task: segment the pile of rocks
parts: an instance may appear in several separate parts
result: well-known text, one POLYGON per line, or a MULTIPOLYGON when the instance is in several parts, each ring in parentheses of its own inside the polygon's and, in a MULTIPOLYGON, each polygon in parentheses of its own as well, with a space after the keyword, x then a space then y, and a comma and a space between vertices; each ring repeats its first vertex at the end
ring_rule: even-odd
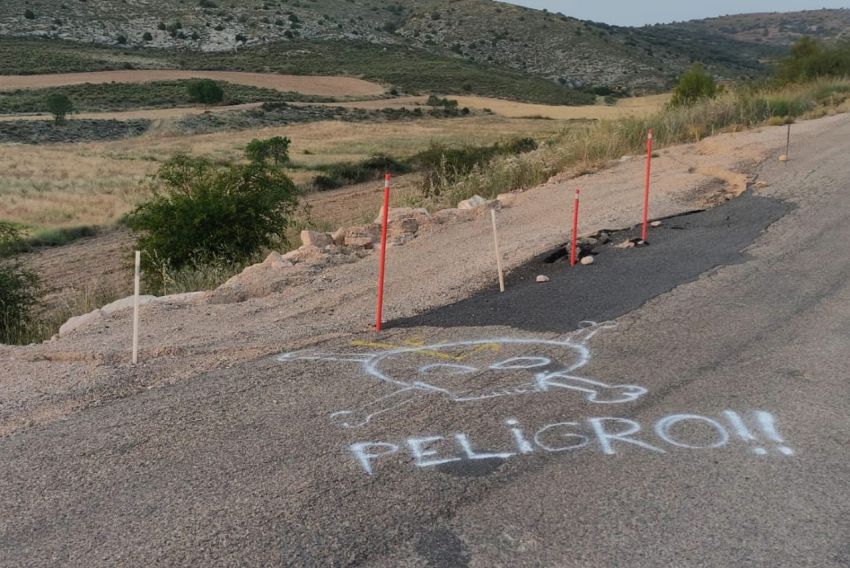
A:
MULTIPOLYGON (((371 224, 338 229, 333 233, 308 230, 301 231, 302 246, 283 255, 274 251, 262 262, 248 267, 214 290, 162 297, 144 296, 140 298, 140 305, 155 303, 178 304, 229 304, 282 292, 288 288, 308 281, 324 267, 354 262, 369 255, 372 251, 380 248, 383 213, 383 208, 371 224)), ((401 246, 409 242, 429 226, 461 221, 470 221, 489 208, 507 208, 514 204, 518 194, 509 193, 498 196, 496 200, 488 200, 476 195, 460 203, 457 208, 440 210, 431 215, 425 208, 389 208, 387 225, 388 247, 401 246)), ((115 313, 132 307, 134 297, 128 297, 87 314, 70 319, 59 332, 59 337, 90 327, 108 318, 115 313)))

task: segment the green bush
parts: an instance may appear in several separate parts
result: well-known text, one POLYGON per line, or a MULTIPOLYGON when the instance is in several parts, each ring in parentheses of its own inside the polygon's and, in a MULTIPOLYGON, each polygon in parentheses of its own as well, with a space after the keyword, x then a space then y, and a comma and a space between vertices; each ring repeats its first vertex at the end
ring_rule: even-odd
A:
POLYGON ((443 190, 471 173, 474 169, 482 167, 494 158, 498 156, 522 154, 537 149, 537 142, 530 138, 519 138, 504 143, 487 146, 465 146, 457 148, 450 148, 437 144, 433 144, 427 149, 415 155, 411 161, 415 168, 421 170, 423 175, 421 190, 423 197, 428 198, 439 196, 443 190))
POLYGON ((142 251, 147 283, 155 290, 161 289, 167 272, 213 262, 237 263, 251 257, 262 249, 282 239, 297 201, 296 189, 292 181, 279 170, 262 163, 243 165, 215 164, 207 160, 178 156, 164 164, 154 178, 158 185, 152 198, 139 206, 126 217, 126 224, 139 235, 137 249, 142 251))
POLYGON ((283 137, 277 136, 266 140, 254 139, 250 141, 246 147, 246 156, 251 162, 260 163, 265 163, 271 160, 277 167, 287 163, 289 159, 288 151, 291 141, 288 137, 283 137))
POLYGON ((207 105, 211 105, 221 103, 224 98, 224 91, 216 82, 210 79, 199 79, 190 81, 187 86, 187 92, 191 101, 207 105))
POLYGON ((23 267, 20 263, 8 260, 0 261, 0 343, 10 344, 27 342, 30 335, 30 330, 36 321, 34 310, 41 296, 41 288, 40 281, 37 275, 23 267))
POLYGON ((22 242, 23 236, 20 230, 12 224, 0 221, 0 257, 8 256, 18 251, 20 248, 22 242))
POLYGON ((694 64, 689 70, 684 73, 675 87, 673 93, 670 103, 673 107, 692 105, 702 99, 710 99, 714 98, 717 92, 717 86, 713 77, 708 73, 704 69, 701 64, 694 64))
POLYGON ((339 163, 320 166, 315 169, 324 172, 313 179, 313 187, 320 191, 330 190, 352 184, 361 183, 372 180, 379 179, 387 172, 398 174, 408 173, 412 169, 410 164, 395 159, 385 154, 376 154, 363 161, 356 163, 339 163))
MULTIPOLYGON (((6 258, 0 259, 0 344, 24 343, 28 341, 35 321, 34 309, 40 299, 42 290, 38 276, 25 268, 19 262, 6 258)), ((0 256, 5 257, 19 250, 22 235, 18 229, 7 223, 0 222, 0 256)))
POLYGON ((779 84, 795 83, 830 77, 843 77, 850 76, 850 43, 846 43, 825 47, 812 38, 803 37, 793 45, 790 56, 780 62, 777 71, 776 78, 779 84))
POLYGON ((46 97, 45 104, 47 109, 54 117, 55 124, 61 124, 65 123, 67 115, 73 111, 73 103, 66 95, 59 93, 52 93, 46 97))

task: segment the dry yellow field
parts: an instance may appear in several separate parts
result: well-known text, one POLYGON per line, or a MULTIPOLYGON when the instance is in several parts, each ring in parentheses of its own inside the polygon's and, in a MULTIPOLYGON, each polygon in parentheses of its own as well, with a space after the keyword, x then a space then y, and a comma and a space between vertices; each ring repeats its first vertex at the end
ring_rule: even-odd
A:
POLYGON ((118 70, 111 71, 59 74, 4 76, 0 82, 0 91, 24 89, 34 89, 90 83, 94 84, 111 83, 136 83, 204 78, 249 86, 268 88, 286 92, 296 92, 307 95, 328 96, 379 96, 385 92, 385 88, 379 84, 351 77, 333 76, 307 76, 225 71, 157 70, 118 70))
MULTIPOLYGON (((448 96, 452 100, 458 100, 459 106, 479 110, 488 109, 497 115, 509 118, 521 118, 538 117, 561 120, 590 119, 615 119, 627 116, 644 116, 657 111, 670 99, 668 94, 621 99, 614 105, 561 106, 525 103, 493 98, 473 96, 448 96)), ((387 108, 412 108, 425 105, 427 97, 417 96, 341 103, 333 105, 351 108, 378 109, 387 108)))
MULTIPOLYGON (((424 119, 404 122, 358 123, 331 121, 239 132, 227 132, 190 136, 170 136, 166 122, 145 136, 118 141, 68 144, 36 145, 0 144, 0 219, 24 224, 35 229, 111 224, 147 195, 141 182, 158 168, 161 162, 178 153, 228 160, 241 160, 246 143, 252 139, 281 135, 292 138, 291 156, 296 163, 309 167, 336 162, 361 160, 380 152, 403 158, 423 149, 432 143, 484 145, 516 136, 550 137, 568 126, 565 121, 510 119, 494 116, 480 116, 458 119, 424 119)), ((292 171, 295 181, 306 181, 313 174, 302 169, 292 171)), ((319 198, 313 216, 322 218, 319 206, 324 200, 319 198)))

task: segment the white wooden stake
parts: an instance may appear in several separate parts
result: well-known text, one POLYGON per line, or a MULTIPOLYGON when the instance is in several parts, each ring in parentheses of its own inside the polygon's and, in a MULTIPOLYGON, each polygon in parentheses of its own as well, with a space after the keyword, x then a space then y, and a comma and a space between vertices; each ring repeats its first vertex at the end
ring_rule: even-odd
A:
POLYGON ((496 258, 499 280, 500 290, 503 294, 505 291, 505 284, 502 263, 502 258, 500 250, 498 235, 497 231, 496 214, 495 209, 490 209, 494 239, 494 243, 496 258))
POLYGON ((132 364, 136 365, 138 361, 138 344, 139 322, 139 306, 140 284, 140 251, 135 251, 135 265, 134 288, 134 303, 133 326, 132 364))

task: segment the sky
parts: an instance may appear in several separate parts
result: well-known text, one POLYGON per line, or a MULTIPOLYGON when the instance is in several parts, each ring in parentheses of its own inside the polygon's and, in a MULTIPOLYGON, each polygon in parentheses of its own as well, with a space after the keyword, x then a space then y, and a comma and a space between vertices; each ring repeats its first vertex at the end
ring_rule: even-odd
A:
POLYGON ((850 8, 850 0, 715 0, 704 2, 696 2, 692 0, 588 0, 506 0, 512 3, 539 9, 545 8, 552 12, 558 12, 581 19, 625 26, 638 26, 646 24, 663 23, 750 12, 766 12, 808 10, 824 8, 850 8))

